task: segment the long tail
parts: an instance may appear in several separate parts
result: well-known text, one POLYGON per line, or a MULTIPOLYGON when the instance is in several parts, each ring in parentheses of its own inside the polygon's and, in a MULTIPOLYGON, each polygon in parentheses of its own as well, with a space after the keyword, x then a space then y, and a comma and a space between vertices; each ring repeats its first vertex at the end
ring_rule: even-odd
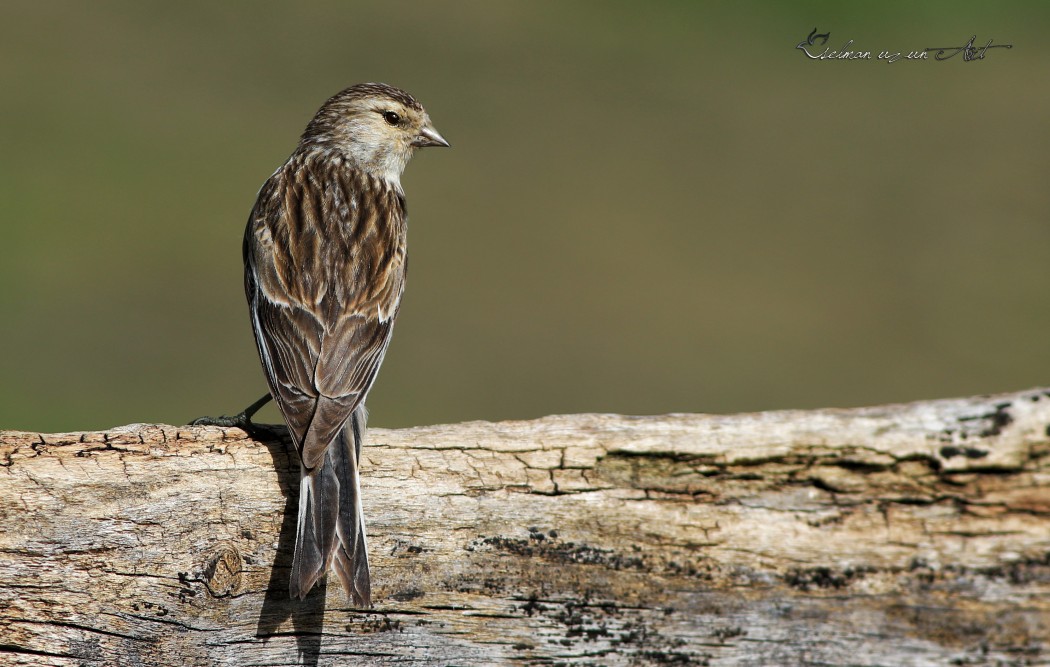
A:
POLYGON ((357 408, 341 432, 328 446, 321 466, 311 472, 301 465, 301 475, 298 526, 289 589, 291 597, 303 599, 331 565, 339 578, 347 595, 355 606, 370 607, 370 580, 364 522, 359 485, 358 464, 365 427, 366 414, 363 405, 357 408))

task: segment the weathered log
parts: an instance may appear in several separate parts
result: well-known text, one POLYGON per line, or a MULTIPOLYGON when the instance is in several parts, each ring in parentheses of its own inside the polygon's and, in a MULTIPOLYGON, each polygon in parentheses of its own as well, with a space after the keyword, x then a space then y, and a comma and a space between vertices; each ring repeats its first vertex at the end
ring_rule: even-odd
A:
POLYGON ((1036 389, 1015 394, 861 409, 647 417, 578 414, 527 421, 368 431, 363 484, 375 589, 373 609, 350 609, 337 583, 323 585, 302 602, 287 599, 287 582, 296 513, 298 472, 284 436, 256 441, 237 429, 132 425, 104 432, 46 435, 0 431, 0 665, 265 665, 320 664, 869 665, 1034 664, 1050 660, 1050 390, 1036 389))

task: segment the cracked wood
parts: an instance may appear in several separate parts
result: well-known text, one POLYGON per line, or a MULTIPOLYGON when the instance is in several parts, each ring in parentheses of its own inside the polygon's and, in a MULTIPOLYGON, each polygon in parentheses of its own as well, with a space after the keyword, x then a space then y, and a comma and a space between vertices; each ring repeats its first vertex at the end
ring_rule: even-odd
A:
POLYGON ((0 431, 0 665, 229 665, 354 664, 835 665, 1033 664, 1050 660, 1050 398, 1047 389, 1012 394, 859 409, 646 417, 570 414, 525 422, 471 423, 400 430, 370 429, 364 455, 363 487, 377 603, 372 610, 349 609, 338 586, 321 587, 302 604, 286 599, 293 533, 298 469, 282 433, 257 441, 236 429, 133 425, 98 433, 44 434, 0 431))

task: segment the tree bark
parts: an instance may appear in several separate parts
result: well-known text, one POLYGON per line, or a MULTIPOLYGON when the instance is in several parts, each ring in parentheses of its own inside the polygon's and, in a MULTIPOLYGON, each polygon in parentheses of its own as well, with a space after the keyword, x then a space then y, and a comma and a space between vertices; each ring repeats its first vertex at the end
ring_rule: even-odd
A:
POLYGON ((238 429, 132 425, 104 432, 43 435, 0 431, 0 665, 554 665, 1024 665, 1050 662, 1050 389, 861 409, 643 417, 573 415, 504 423, 479 422, 398 430, 370 429, 365 449, 363 486, 374 587, 374 609, 351 609, 334 579, 301 602, 288 600, 287 583, 296 519, 298 464, 282 430, 256 441, 238 429))

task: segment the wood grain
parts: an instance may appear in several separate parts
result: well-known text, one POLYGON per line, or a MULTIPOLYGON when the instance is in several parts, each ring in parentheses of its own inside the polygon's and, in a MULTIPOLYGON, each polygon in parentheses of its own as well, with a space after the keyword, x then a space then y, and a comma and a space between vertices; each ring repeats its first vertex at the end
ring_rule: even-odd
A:
POLYGON ((238 429, 132 425, 97 433, 44 434, 0 431, 0 665, 345 665, 1026 665, 1050 662, 1050 389, 1011 394, 858 409, 645 417, 571 414, 524 422, 470 423, 399 430, 371 429, 364 452, 364 487, 376 607, 353 610, 336 584, 323 585, 302 603, 286 599, 296 507, 297 465, 283 436, 254 440, 238 429))

